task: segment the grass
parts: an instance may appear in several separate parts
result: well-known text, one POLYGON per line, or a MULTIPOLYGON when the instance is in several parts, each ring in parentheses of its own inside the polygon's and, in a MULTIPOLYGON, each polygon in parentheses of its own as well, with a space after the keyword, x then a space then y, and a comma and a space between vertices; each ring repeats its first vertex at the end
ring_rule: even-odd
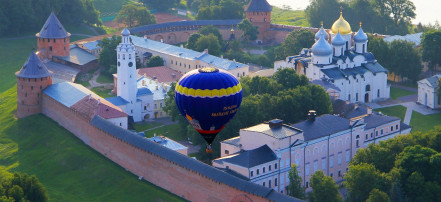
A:
POLYGON ((275 24, 280 24, 297 26, 310 27, 309 23, 306 18, 305 12, 302 10, 290 10, 273 7, 272 13, 271 16, 271 22, 275 24))
POLYGON ((129 0, 92 0, 95 8, 101 13, 101 17, 106 16, 112 16, 117 14, 122 7, 124 5, 131 1, 129 0))
POLYGON ((136 132, 139 132, 149 129, 159 126, 163 125, 161 123, 153 122, 143 122, 141 123, 134 123, 133 126, 136 132))
POLYGON ((146 137, 153 137, 155 133, 157 135, 162 135, 170 138, 177 141, 186 140, 186 139, 185 135, 181 132, 179 124, 172 124, 174 125, 169 125, 145 132, 146 137))
POLYGON ((424 132, 428 132, 430 130, 434 128, 434 126, 440 126, 441 124, 441 113, 429 115, 423 115, 415 111, 413 111, 412 116, 410 123, 410 124, 412 127, 412 132, 420 131, 424 133, 424 132))
POLYGON ((394 87, 390 87, 390 96, 392 99, 396 99, 400 97, 416 94, 418 93, 414 92, 398 88, 394 87))
POLYGON ((78 25, 66 25, 65 28, 67 31, 73 34, 78 34, 76 33, 91 35, 96 36, 96 34, 84 24, 80 24, 78 25))
POLYGON ((382 113, 387 115, 396 117, 401 118, 402 122, 404 119, 406 111, 406 107, 399 105, 395 106, 376 109, 374 111, 378 112, 382 112, 382 113))
POLYGON ((47 189, 51 201, 143 201, 147 200, 158 201, 181 201, 178 197, 150 183, 138 180, 137 177, 90 148, 69 132, 50 119, 43 115, 35 115, 18 120, 13 117, 16 107, 16 88, 15 86, 0 94, 0 167, 12 172, 22 172, 35 175, 47 189))
POLYGON ((103 98, 111 97, 115 95, 110 94, 111 90, 112 89, 107 89, 103 87, 97 87, 89 89, 92 91, 103 98))
POLYGON ((113 83, 113 78, 107 75, 105 75, 102 73, 98 76, 97 81, 97 82, 102 84, 107 83, 113 83))

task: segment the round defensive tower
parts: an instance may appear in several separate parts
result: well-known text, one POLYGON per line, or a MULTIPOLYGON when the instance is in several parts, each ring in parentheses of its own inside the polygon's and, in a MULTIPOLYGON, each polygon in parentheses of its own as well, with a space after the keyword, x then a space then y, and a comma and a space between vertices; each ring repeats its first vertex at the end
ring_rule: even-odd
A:
POLYGON ((40 32, 36 34, 39 54, 40 58, 50 59, 54 56, 64 57, 69 56, 70 48, 69 44, 70 42, 70 38, 71 34, 67 32, 54 13, 51 13, 45 23, 40 32))
POLYGON ((15 73, 17 80, 17 117, 20 118, 39 113, 41 112, 41 108, 42 92, 46 87, 52 84, 52 74, 33 51, 23 66, 19 71, 15 73))
POLYGON ((268 41, 271 36, 267 33, 271 26, 271 16, 272 6, 265 0, 251 0, 250 2, 245 9, 246 17, 253 25, 258 27, 258 32, 257 42, 264 43, 268 41))

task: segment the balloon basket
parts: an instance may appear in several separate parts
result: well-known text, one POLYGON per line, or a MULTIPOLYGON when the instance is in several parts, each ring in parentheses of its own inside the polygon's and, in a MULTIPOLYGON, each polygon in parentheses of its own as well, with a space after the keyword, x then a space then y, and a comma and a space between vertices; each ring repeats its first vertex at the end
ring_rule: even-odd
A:
POLYGON ((208 149, 207 147, 206 152, 207 154, 211 154, 213 152, 212 149, 208 149))

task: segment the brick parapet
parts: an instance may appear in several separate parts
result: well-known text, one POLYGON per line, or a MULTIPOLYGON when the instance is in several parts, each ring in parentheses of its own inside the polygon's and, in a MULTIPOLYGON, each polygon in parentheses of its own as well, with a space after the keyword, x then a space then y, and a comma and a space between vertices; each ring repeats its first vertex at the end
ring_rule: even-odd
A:
POLYGON ((17 77, 17 114, 16 112, 18 118, 22 118, 31 115, 36 114, 41 112, 41 108, 42 92, 46 87, 52 84, 52 80, 50 76, 49 77, 39 78, 25 78, 17 77))
POLYGON ((38 51, 46 50, 44 51, 46 54, 41 56, 46 57, 45 59, 50 59, 54 56, 66 57, 70 55, 70 37, 53 39, 45 38, 41 38, 37 36, 37 43, 38 51))
MULTIPOLYGON (((156 154, 146 151, 120 139, 92 125, 88 120, 72 109, 68 108, 54 100, 47 95, 43 95, 43 114, 49 117, 71 132, 85 143, 117 164, 123 167, 137 176, 141 176, 146 180, 179 196, 191 201, 269 201, 269 199, 249 193, 219 182, 205 176, 195 171, 181 166, 169 159, 164 158, 156 154)), ((182 155, 177 152, 176 155, 182 155)))

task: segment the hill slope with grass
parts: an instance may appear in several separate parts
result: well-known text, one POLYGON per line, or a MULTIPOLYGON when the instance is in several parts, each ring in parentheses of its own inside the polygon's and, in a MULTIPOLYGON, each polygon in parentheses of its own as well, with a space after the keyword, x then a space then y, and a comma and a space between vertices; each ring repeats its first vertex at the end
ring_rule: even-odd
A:
MULTIPOLYGON (((139 181, 137 176, 133 175, 87 146, 68 131, 61 127, 55 122, 43 115, 35 115, 19 120, 13 117, 16 109, 16 78, 14 73, 19 70, 32 50, 36 47, 36 37, 26 37, 13 40, 1 38, 0 60, 2 65, 0 67, 0 169, 6 169, 12 172, 16 171, 35 175, 47 189, 50 200, 55 201, 182 201, 178 197, 165 190, 145 181, 139 181)), ((84 37, 72 36, 72 41, 77 40, 84 37)))

